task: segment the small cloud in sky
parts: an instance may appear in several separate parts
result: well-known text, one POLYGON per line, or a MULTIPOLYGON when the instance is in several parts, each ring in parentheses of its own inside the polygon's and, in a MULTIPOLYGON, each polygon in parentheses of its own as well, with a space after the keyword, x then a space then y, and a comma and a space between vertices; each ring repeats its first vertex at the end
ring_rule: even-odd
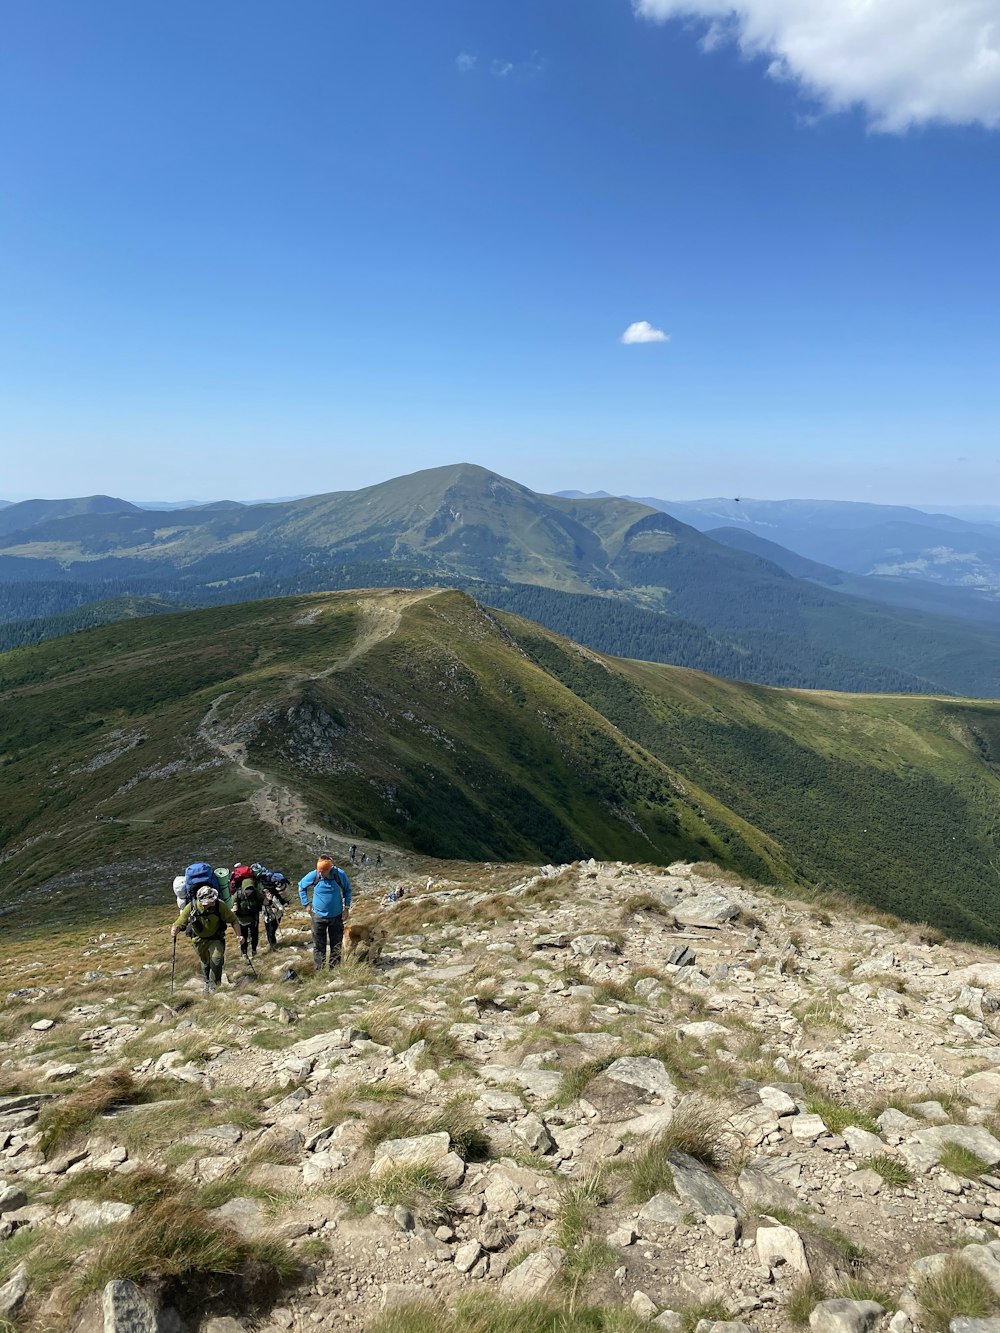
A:
POLYGON ((510 79, 531 79, 542 74, 546 66, 546 59, 537 51, 532 51, 525 59, 515 60, 497 57, 481 64, 478 55, 463 51, 456 58, 455 63, 459 72, 466 74, 478 73, 488 71, 492 77, 503 80, 510 79))
POLYGON ((974 125, 1000 130, 1000 24, 997 0, 631 0, 636 16, 658 23, 700 21, 706 25, 700 46, 708 53, 731 41, 746 58, 763 58, 770 78, 794 82, 827 113, 862 107, 874 131, 898 133, 922 124, 974 125))
POLYGON ((629 325, 621 336, 620 342, 625 345, 668 342, 670 338, 669 334, 653 326, 646 320, 634 322, 629 325))

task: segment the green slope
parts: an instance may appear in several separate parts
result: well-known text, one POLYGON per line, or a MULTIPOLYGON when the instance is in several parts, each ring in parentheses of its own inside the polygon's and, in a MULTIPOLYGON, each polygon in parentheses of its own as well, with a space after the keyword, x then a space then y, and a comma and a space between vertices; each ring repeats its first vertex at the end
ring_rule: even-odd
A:
POLYGON ((981 939, 1000 939, 996 814, 1000 792, 1000 704, 927 697, 820 694, 735 684, 678 668, 604 658, 518 617, 486 610, 462 593, 410 589, 298 597, 122 622, 0 656, 0 854, 5 868, 0 900, 99 893, 100 882, 137 874, 167 883, 176 866, 196 857, 247 855, 305 865, 322 839, 379 839, 433 855, 490 859, 563 860, 585 855, 666 863, 678 857, 715 859, 743 872, 788 885, 820 884, 981 939))
POLYGON ((908 918, 928 920, 953 931, 996 942, 1000 936, 1000 703, 920 696, 858 695, 778 690, 734 683, 655 664, 615 661, 612 668, 537 627, 511 619, 510 627, 529 656, 646 749, 684 774, 696 775, 702 787, 780 847, 796 874, 808 883, 856 896, 908 918))

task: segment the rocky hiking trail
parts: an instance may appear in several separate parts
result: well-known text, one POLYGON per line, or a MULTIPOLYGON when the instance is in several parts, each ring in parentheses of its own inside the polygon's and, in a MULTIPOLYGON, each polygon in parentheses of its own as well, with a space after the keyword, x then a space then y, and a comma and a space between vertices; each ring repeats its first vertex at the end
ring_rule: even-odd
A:
MULTIPOLYGON (((598 1329, 762 1333, 808 1325, 823 1333, 1000 1331, 1000 961, 996 954, 855 909, 794 903, 686 864, 660 869, 590 861, 516 877, 510 867, 480 867, 377 914, 390 933, 381 965, 349 963, 330 976, 312 976, 304 913, 289 912, 277 952, 258 954, 256 981, 230 946, 227 987, 204 999, 189 945, 179 940, 176 994, 169 1000, 169 911, 136 913, 98 936, 20 944, 1 964, 3 1058, 0 1064, 0 1329, 81 1333, 237 1333, 371 1328, 387 1333, 598 1329)), ((356 920, 376 914, 361 900, 356 920)))

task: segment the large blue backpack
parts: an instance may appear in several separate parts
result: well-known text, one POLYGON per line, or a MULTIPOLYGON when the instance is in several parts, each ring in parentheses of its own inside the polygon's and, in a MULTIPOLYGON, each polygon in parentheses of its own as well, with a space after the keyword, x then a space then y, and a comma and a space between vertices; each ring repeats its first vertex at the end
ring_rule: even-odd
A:
POLYGON ((221 892, 221 886, 213 868, 209 862, 196 862, 188 866, 185 872, 185 885, 184 890, 187 902, 191 902, 201 887, 210 886, 221 892))

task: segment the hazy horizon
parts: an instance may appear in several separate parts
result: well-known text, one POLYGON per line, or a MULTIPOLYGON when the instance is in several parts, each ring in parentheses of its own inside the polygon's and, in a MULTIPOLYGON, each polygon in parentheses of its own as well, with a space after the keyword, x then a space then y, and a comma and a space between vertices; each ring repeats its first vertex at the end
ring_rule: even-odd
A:
MULTIPOLYGON (((600 494, 640 500, 644 497, 683 503, 739 500, 749 502, 786 502, 855 503, 906 507, 929 513, 946 513, 975 522, 974 514, 994 511, 1000 521, 1000 504, 953 502, 944 500, 928 501, 901 500, 894 498, 874 498, 870 495, 812 494, 729 493, 721 489, 685 494, 664 490, 624 488, 612 491, 606 486, 585 487, 563 483, 549 488, 533 486, 523 477, 501 472, 510 479, 544 495, 554 495, 564 491, 576 491, 592 496, 600 494)), ((217 494, 185 499, 145 496, 139 499, 115 490, 84 490, 71 494, 1 494, 0 503, 13 504, 34 500, 71 499, 100 494, 125 501, 141 508, 176 509, 234 501, 243 505, 278 504, 336 491, 354 491, 391 480, 390 476, 381 476, 357 486, 336 486, 284 495, 243 497, 233 494, 217 494)), ((421 469, 410 469, 401 476, 421 469)), ((496 473, 501 469, 488 468, 496 473)))

